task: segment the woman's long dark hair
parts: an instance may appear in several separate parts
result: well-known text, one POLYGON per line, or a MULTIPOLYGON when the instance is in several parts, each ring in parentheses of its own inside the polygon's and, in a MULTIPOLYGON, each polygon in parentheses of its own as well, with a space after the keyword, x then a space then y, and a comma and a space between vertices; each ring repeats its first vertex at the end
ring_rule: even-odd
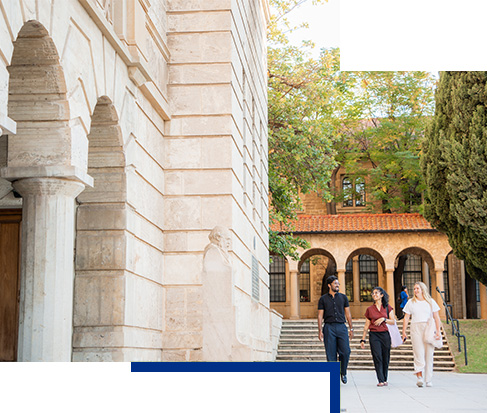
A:
POLYGON ((387 309, 388 307, 389 300, 389 296, 385 290, 381 287, 377 286, 378 287, 374 287, 372 291, 376 290, 380 292, 382 295, 382 306, 387 309))

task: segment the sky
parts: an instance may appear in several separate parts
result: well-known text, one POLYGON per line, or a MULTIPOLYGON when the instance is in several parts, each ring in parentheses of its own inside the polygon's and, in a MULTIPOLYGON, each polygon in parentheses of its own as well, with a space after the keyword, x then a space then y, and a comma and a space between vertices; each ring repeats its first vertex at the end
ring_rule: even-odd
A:
POLYGON ((291 22, 307 21, 311 28, 300 30, 292 36, 291 40, 299 43, 300 39, 313 40, 317 45, 315 53, 319 53, 320 47, 341 47, 341 70, 423 70, 433 72, 440 70, 487 70, 487 33, 485 22, 487 14, 487 0, 395 0, 329 0, 326 4, 314 6, 309 0, 289 15, 291 22))
POLYGON ((309 0, 301 6, 290 13, 289 20, 296 24, 305 21, 309 23, 309 28, 303 28, 288 36, 293 43, 298 44, 303 40, 311 39, 316 45, 312 55, 318 54, 321 47, 339 47, 340 30, 339 19, 340 8, 339 5, 340 0, 328 0, 328 2, 321 5, 313 5, 309 0))

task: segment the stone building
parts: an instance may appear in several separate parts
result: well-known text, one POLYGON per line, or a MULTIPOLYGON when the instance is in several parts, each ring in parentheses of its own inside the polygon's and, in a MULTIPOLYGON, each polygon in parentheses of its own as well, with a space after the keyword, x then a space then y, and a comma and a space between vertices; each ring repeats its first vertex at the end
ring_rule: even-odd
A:
POLYGON ((280 318, 269 308, 268 239, 266 49, 265 33, 269 14, 267 0, 64 0, 2 0, 0 8, 0 359, 25 361, 244 360, 271 360, 275 333, 280 318), (219 265, 225 270, 204 273, 203 256, 211 229, 220 228, 221 245, 230 250, 230 265, 219 265), (208 334, 209 325, 217 325, 221 336, 208 334), (226 276, 220 284, 214 274, 226 276), (217 311, 220 301, 225 312, 217 311))
MULTIPOLYGON (((399 312, 397 299, 403 285, 407 286, 411 296, 415 281, 423 281, 429 286, 433 297, 441 304, 442 300, 436 290, 437 285, 444 293, 454 318, 487 318, 487 296, 486 287, 469 277, 465 270, 464 263, 453 254, 447 236, 432 228, 421 214, 378 214, 368 213, 367 177, 353 177, 341 167, 334 172, 331 185, 334 190, 349 193, 339 202, 326 203, 316 193, 302 195, 303 211, 299 214, 293 233, 309 242, 310 248, 306 250, 299 250, 300 262, 284 257, 274 257, 270 269, 271 307, 288 319, 316 318, 318 299, 327 292, 326 279, 329 275, 336 275, 340 281, 341 291, 348 295, 352 317, 361 318, 372 301, 371 291, 374 286, 382 286, 392 298, 391 305, 399 312)), ((445 308, 440 304, 440 316, 445 318, 445 308)), ((275 226, 274 230, 284 230, 275 226)))

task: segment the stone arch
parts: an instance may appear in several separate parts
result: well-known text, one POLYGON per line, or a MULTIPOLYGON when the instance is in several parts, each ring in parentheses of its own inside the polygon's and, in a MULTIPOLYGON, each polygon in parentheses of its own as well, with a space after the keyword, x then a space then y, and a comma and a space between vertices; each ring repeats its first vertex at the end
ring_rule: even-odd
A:
POLYGON ((114 360, 116 351, 108 353, 102 348, 123 346, 123 342, 112 338, 112 332, 119 326, 124 324, 125 316, 124 310, 127 257, 127 191, 126 160, 123 148, 123 138, 118 115, 113 102, 105 95, 98 99, 92 115, 90 132, 88 136, 89 147, 88 154, 88 172, 94 179, 93 188, 88 188, 78 196, 76 266, 74 313, 74 328, 73 361, 89 361, 114 360), (99 330, 101 339, 93 343, 89 330, 95 328, 99 330))
POLYGON ((375 250, 370 248, 364 247, 363 248, 359 248, 355 250, 351 253, 349 255, 345 261, 345 265, 350 259, 358 255, 368 255, 374 257, 381 265, 383 270, 385 271, 386 269, 385 265, 385 261, 381 254, 375 250))
POLYGON ((7 68, 9 79, 8 114, 17 124, 16 136, 8 136, 7 165, 2 171, 2 176, 12 182, 14 188, 22 197, 22 217, 19 333, 18 356, 19 361, 70 361, 71 355, 73 304, 73 270, 75 211, 75 198, 91 180, 86 174, 86 166, 73 164, 73 153, 80 150, 74 146, 64 73, 55 44, 45 27, 37 21, 31 19, 22 26, 13 45, 11 63, 7 68), (44 310, 47 308, 55 309, 56 317, 44 310))
POLYGON ((111 203, 126 202, 127 198, 126 183, 126 175, 125 171, 126 161, 125 154, 123 148, 123 138, 118 115, 115 107, 111 99, 106 96, 102 96, 98 100, 92 115, 90 132, 88 136, 88 172, 94 179, 94 183, 93 188, 86 189, 78 198, 79 204, 100 203, 111 203))
POLYGON ((331 253, 326 250, 319 248, 312 248, 312 249, 305 251, 302 255, 298 264, 298 271, 300 271, 303 263, 309 258, 313 256, 319 255, 328 258, 328 263, 326 267, 326 270, 321 280, 321 296, 326 292, 326 278, 331 275, 336 275, 337 265, 336 259, 331 253))
MULTIPOLYGON (((397 266, 399 258, 402 256, 409 254, 420 256, 423 260, 427 263, 430 270, 433 271, 435 270, 434 260, 430 253, 424 249, 419 247, 411 247, 404 249, 400 252, 397 255, 395 259, 395 267, 397 266)), ((443 259, 442 263, 444 261, 444 257, 443 259)))
MULTIPOLYGON (((6 67, 9 73, 9 88, 8 109, 9 115, 17 124, 17 135, 8 141, 8 168, 46 167, 71 165, 72 153, 71 131, 69 124, 70 115, 69 106, 66 94, 66 84, 64 74, 56 47, 46 28, 39 21, 31 20, 23 25, 15 42, 10 66, 6 67)), ((14 175, 16 170, 11 170, 14 175)))
POLYGON ((298 271, 299 271, 303 263, 309 258, 315 255, 321 255, 326 257, 330 259, 335 265, 335 269, 336 267, 336 260, 333 255, 326 250, 319 248, 312 248, 312 249, 305 251, 302 255, 298 264, 298 271))

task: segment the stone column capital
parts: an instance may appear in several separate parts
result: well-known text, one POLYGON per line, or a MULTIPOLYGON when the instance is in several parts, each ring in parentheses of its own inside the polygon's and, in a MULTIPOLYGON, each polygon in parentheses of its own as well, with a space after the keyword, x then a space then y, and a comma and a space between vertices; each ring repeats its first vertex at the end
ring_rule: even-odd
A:
POLYGON ((73 199, 83 191, 85 186, 82 182, 60 178, 48 177, 44 178, 26 178, 17 180, 12 184, 15 190, 23 196, 34 195, 43 195, 47 196, 51 195, 60 196, 72 197, 73 199))

